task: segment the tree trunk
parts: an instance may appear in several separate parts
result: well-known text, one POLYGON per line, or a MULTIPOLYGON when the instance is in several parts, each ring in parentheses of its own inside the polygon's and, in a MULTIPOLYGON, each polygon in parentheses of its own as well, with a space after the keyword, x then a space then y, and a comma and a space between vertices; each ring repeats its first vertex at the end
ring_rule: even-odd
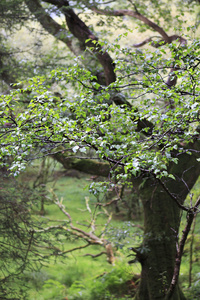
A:
MULTIPOLYGON (((179 163, 169 166, 169 172, 173 174, 176 180, 166 180, 163 184, 153 177, 148 179, 139 191, 142 200, 144 213, 144 240, 137 256, 142 266, 141 281, 135 300, 164 300, 173 276, 176 256, 176 248, 178 241, 179 230, 182 208, 175 202, 174 197, 182 206, 187 195, 190 191, 198 178, 200 171, 200 165, 197 161, 195 155, 181 154, 183 155, 179 155, 179 163)), ((177 284, 170 300, 185 300, 185 298, 178 284, 177 284)), ((194 148, 199 147, 198 143, 194 144, 194 148)))
MULTIPOLYGON (((155 299, 164 300, 167 291, 170 285, 173 276, 176 253, 176 247, 178 232, 180 221, 180 209, 177 205, 165 191, 163 191, 161 186, 156 182, 152 180, 148 180, 146 186, 142 192, 142 201, 144 209, 144 239, 143 244, 139 250, 141 254, 138 258, 142 266, 141 280, 138 292, 135 299, 138 300, 153 300, 155 299)), ((178 285, 177 286, 171 299, 174 300, 181 300, 185 299, 178 285)))

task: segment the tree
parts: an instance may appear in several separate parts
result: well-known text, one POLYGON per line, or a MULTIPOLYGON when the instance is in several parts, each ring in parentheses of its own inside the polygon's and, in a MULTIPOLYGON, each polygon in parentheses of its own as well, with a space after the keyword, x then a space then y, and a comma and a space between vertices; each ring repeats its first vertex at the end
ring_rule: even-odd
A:
MULTIPOLYGON (((61 46, 57 41, 55 44, 55 38, 50 38, 48 33, 43 30, 39 23, 35 27, 35 18, 31 14, 22 0, 15 1, 1 1, 0 8, 0 16, 2 21, 0 28, 0 39, 1 43, 0 50, 0 78, 1 84, 0 93, 8 93, 10 89, 17 88, 12 84, 39 74, 46 74, 50 68, 55 68, 59 66, 60 61, 62 61, 62 67, 64 60, 68 60, 70 58, 69 51, 62 52, 61 46), (48 40, 48 46, 47 43, 47 38, 48 40)), ((30 91, 27 91, 24 102, 29 102, 28 96, 30 91)))
POLYGON ((166 28, 176 21, 180 28, 183 23, 179 14, 185 10, 191 11, 196 3, 185 3, 184 7, 177 1, 173 3, 179 7, 177 17, 173 18, 169 11, 168 2, 153 1, 143 4, 138 1, 129 3, 129 10, 123 0, 119 3, 111 2, 109 8, 104 0, 100 3, 83 1, 71 2, 64 0, 39 1, 27 0, 25 2, 29 10, 48 33, 65 43, 78 58, 73 65, 66 70, 65 68, 52 71, 50 75, 31 79, 22 83, 27 87, 23 91, 29 90, 33 92, 33 96, 26 109, 16 113, 16 100, 19 96, 20 90, 2 98, 1 131, 1 157, 11 155, 14 159, 11 170, 16 174, 25 168, 25 162, 35 157, 50 155, 68 169, 73 168, 87 173, 101 175, 108 178, 112 184, 117 182, 123 184, 129 181, 140 196, 144 211, 144 241, 140 248, 133 250, 142 267, 141 282, 135 300, 152 299, 185 299, 178 283, 178 278, 183 246, 200 201, 192 198, 195 203, 189 207, 183 203, 199 176, 200 169, 199 158, 199 88, 198 84, 199 72, 199 39, 191 40, 188 36, 177 34, 169 35, 160 24, 161 15, 167 22, 166 28), (143 30, 148 27, 159 34, 159 38, 149 37, 140 43, 134 44, 131 40, 131 47, 121 47, 118 37, 112 46, 107 40, 101 42, 90 28, 80 17, 79 12, 89 10, 96 15, 110 16, 105 20, 114 22, 114 18, 128 16, 136 19, 143 24, 143 30), (55 99, 45 82, 62 82, 65 86, 62 99, 55 99), (182 210, 187 211, 187 223, 182 239, 177 247, 181 214, 182 210), (54 20, 48 9, 59 15, 63 14, 67 27, 61 25, 54 20), (87 155, 89 148, 93 153, 93 159, 89 159, 87 155), (147 44, 147 50, 134 50, 147 44))
POLYGON ((0 284, 1 282, 0 291, 0 299, 25 299, 27 290, 24 278, 26 272, 38 271, 40 264, 39 259, 41 258, 36 245, 36 241, 34 232, 38 227, 33 219, 31 215, 31 207, 35 200, 33 191, 25 185, 18 182, 16 179, 6 176, 5 170, 1 169, 0 172, 1 176, 0 187, 0 214, 1 218, 0 231, 0 249, 1 259, 0 284))

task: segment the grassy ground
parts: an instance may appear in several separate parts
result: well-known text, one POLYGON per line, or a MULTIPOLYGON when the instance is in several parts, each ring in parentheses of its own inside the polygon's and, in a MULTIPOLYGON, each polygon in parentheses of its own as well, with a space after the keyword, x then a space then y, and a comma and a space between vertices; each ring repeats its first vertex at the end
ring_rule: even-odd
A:
MULTIPOLYGON (((88 248, 69 253, 63 257, 51 258, 39 272, 26 273, 26 280, 30 286, 28 298, 32 300, 80 299, 102 299, 115 299, 110 295, 115 294, 114 289, 124 295, 127 290, 131 293, 135 283, 131 281, 134 275, 140 273, 140 267, 137 263, 133 265, 129 266, 127 262, 131 259, 126 257, 131 253, 128 247, 137 245, 140 239, 141 230, 136 227, 130 227, 130 222, 120 222, 121 216, 113 217, 108 228, 108 239, 112 240, 114 246, 114 253, 116 257, 115 266, 108 263, 105 255, 94 258, 83 255, 88 254, 97 254, 106 249, 99 245, 91 246, 88 248), (130 291, 127 288, 127 284, 131 284, 130 291), (124 248, 121 247, 124 243, 124 248)), ((59 199, 63 198, 63 203, 67 212, 70 214, 74 226, 78 227, 87 232, 91 230, 88 226, 95 211, 97 218, 95 224, 96 225, 95 234, 100 234, 109 217, 101 210, 95 210, 96 202, 96 198, 89 193, 89 186, 91 182, 88 177, 83 177, 79 178, 75 177, 61 176, 54 187, 54 191, 59 199), (87 210, 85 198, 90 199, 89 204, 92 214, 87 210)), ((51 202, 47 201, 45 205, 45 216, 35 215, 41 220, 45 222, 46 226, 59 224, 58 220, 67 220, 67 218, 57 206, 51 202)), ((63 249, 67 250, 84 244, 83 240, 70 240, 63 235, 59 243, 55 242, 60 248, 62 242, 63 249)), ((49 182, 48 189, 50 190, 53 184, 49 182)), ((53 197, 50 192, 48 197, 53 197)))
MULTIPOLYGON (((26 280, 30 286, 28 299, 33 300, 60 300, 64 299, 79 300, 85 299, 89 300, 120 299, 127 299, 128 296, 133 296, 138 277, 134 275, 140 273, 140 266, 136 263, 129 266, 128 261, 133 258, 126 257, 131 253, 128 247, 138 245, 141 237, 142 231, 136 227, 130 227, 130 222, 125 221, 125 217, 120 215, 115 215, 109 225, 108 229, 107 237, 115 246, 115 252, 116 260, 115 265, 109 265, 104 255, 94 258, 83 255, 88 254, 97 254, 103 250, 101 246, 93 246, 67 254, 63 257, 51 258, 39 272, 26 273, 26 280)), ((85 200, 86 196, 90 199, 89 204, 93 213, 97 199, 89 193, 89 185, 91 182, 88 177, 77 178, 77 177, 62 176, 57 178, 57 182, 54 187, 54 191, 59 199, 63 198, 63 203, 67 211, 71 216, 73 221, 73 225, 89 232, 88 226, 91 221, 91 215, 87 209, 85 200)), ((199 239, 200 233, 199 219, 197 216, 194 234, 192 275, 193 285, 188 290, 189 280, 190 257, 189 254, 193 235, 190 233, 185 249, 180 275, 180 281, 185 290, 188 299, 199 299, 200 293, 200 272, 199 253, 200 246, 199 239)), ((45 216, 36 215, 46 222, 46 226, 55 224, 57 220, 68 220, 57 206, 51 202, 45 203, 45 216)), ((63 237, 61 240, 63 248, 66 250, 83 245, 83 241, 77 239, 73 240, 63 237)), ((97 211, 98 217, 97 217, 95 234, 99 234, 107 221, 108 217, 100 211, 97 211)), ((200 183, 198 183, 193 190, 194 198, 197 197, 200 189, 200 183)), ((184 228, 187 216, 183 215, 181 228, 184 228)), ((48 189, 52 188, 52 183, 49 183, 48 189)))

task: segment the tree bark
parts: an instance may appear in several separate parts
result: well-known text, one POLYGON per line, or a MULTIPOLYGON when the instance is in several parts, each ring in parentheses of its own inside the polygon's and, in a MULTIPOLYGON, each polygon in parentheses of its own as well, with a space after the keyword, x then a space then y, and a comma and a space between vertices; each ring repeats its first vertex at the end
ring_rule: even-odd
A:
MULTIPOLYGON (((142 192, 142 200, 144 211, 144 240, 140 250, 141 254, 139 260, 142 266, 141 281, 139 289, 135 300, 145 300, 164 299, 171 282, 173 276, 176 253, 176 248, 177 238, 180 221, 180 209, 177 205, 163 189, 158 183, 153 180, 148 180, 144 189, 142 192)), ((177 286, 171 299, 176 300, 186 299, 181 296, 179 287, 177 286)))
MULTIPOLYGON (((177 252, 177 248, 179 229, 182 209, 170 195, 176 196, 177 200, 182 206, 187 195, 198 178, 200 170, 200 164, 196 161, 196 157, 194 155, 180 154, 178 165, 172 165, 170 168, 177 180, 169 180, 165 182, 166 190, 162 186, 154 177, 148 179, 143 187, 139 192, 141 197, 144 211, 144 238, 143 243, 136 256, 141 264, 142 268, 140 285, 135 300, 164 300, 168 290, 169 290, 175 270, 175 263, 177 252)), ((177 283, 169 300, 186 300, 178 284, 177 283)))
POLYGON ((58 152, 58 153, 52 155, 53 160, 54 159, 63 165, 64 168, 68 170, 71 169, 72 169, 83 172, 87 174, 100 176, 107 177, 109 176, 110 172, 110 166, 108 163, 104 162, 97 161, 90 159, 77 158, 73 157, 68 157, 68 154, 66 154, 58 152))

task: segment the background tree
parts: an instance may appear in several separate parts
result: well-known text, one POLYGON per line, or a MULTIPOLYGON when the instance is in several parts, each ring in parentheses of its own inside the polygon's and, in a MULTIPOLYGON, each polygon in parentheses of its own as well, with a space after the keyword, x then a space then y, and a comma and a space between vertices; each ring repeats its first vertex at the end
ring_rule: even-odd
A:
POLYGON ((109 178, 110 182, 124 183, 130 181, 142 200, 144 212, 144 241, 140 248, 133 250, 142 266, 141 282, 136 299, 185 299, 177 283, 183 243, 199 205, 198 201, 190 207, 184 206, 184 201, 199 176, 199 131, 198 127, 199 117, 199 88, 198 84, 199 72, 199 41, 176 33, 171 35, 166 32, 160 23, 161 16, 167 21, 166 30, 175 20, 180 29, 183 23, 179 14, 184 10, 189 12, 195 7, 190 3, 183 6, 176 0, 178 18, 172 17, 167 1, 160 2, 156 1, 128 3, 122 2, 118 3, 112 2, 109 8, 102 2, 100 7, 98 3, 58 1, 32 1, 25 1, 30 12, 48 33, 65 43, 74 54, 79 55, 80 68, 77 63, 66 71, 65 68, 54 71, 47 77, 34 78, 28 82, 24 82, 29 90, 35 94, 26 110, 16 114, 15 94, 2 98, 2 118, 1 122, 3 142, 1 152, 3 158, 9 152, 14 158, 12 169, 16 174, 24 168, 24 162, 35 156, 38 157, 38 149, 42 152, 41 156, 50 155, 60 162, 64 167, 77 169, 87 173, 101 175, 109 178), (142 22, 142 29, 150 28, 158 34, 159 38, 149 37, 140 43, 131 43, 131 47, 121 47, 117 40, 112 47, 107 41, 101 42, 78 13, 88 9, 93 13, 107 16, 107 22, 114 18, 128 16, 142 22), (63 97, 56 101, 45 82, 60 82, 65 83, 65 87, 73 86, 76 94, 65 88, 63 97), (184 235, 177 251, 178 233, 182 209, 188 213, 188 221, 184 235), (60 25, 52 16, 52 11, 58 15, 63 14, 66 25, 60 25), (133 49, 147 44, 157 50, 139 51, 133 49), (93 160, 89 160, 87 156, 88 149, 92 149, 94 154, 93 160), (11 123, 8 129, 5 125, 8 119, 11 123))
POLYGON ((5 170, 1 169, 0 194, 0 214, 1 218, 0 229, 0 246, 1 260, 0 264, 1 268, 0 275, 1 279, 0 294, 0 299, 22 299, 26 298, 26 294, 25 273, 29 271, 37 271, 40 266, 38 251, 35 247, 36 242, 34 234, 34 230, 37 228, 36 223, 31 216, 31 208, 36 199, 35 200, 35 195, 32 190, 25 185, 18 182, 13 178, 6 176, 5 170))

